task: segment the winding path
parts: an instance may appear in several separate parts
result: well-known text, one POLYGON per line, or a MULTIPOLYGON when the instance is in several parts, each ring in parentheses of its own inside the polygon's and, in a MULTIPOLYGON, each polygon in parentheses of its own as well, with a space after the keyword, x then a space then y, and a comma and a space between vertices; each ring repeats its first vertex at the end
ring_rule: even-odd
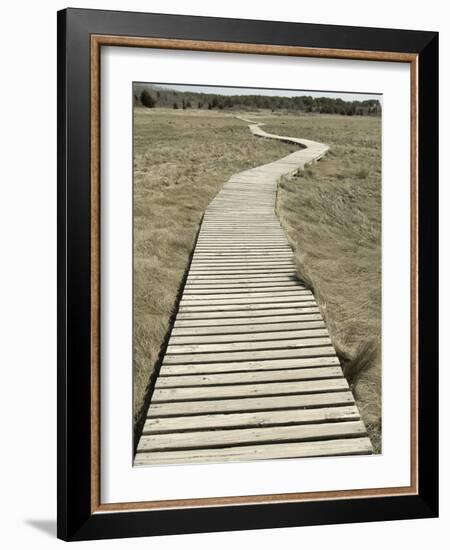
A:
POLYGON ((297 277, 293 254, 275 212, 277 185, 281 176, 291 174, 322 157, 329 150, 327 145, 309 140, 268 134, 255 122, 243 118, 255 136, 293 142, 301 146, 300 150, 276 161, 234 174, 211 202, 205 213, 173 329, 151 400, 146 421, 135 459, 135 465, 237 461, 372 453, 371 444, 314 297, 297 277))

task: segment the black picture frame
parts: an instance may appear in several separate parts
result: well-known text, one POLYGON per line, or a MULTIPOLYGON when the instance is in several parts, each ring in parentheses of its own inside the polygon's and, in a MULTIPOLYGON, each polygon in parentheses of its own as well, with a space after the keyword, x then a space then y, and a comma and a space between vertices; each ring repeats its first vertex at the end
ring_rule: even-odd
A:
POLYGON ((68 9, 58 12, 58 472, 58 537, 65 540, 79 540, 267 528, 436 517, 438 511, 438 33, 430 32, 184 16, 78 9, 68 9), (91 401, 91 238, 91 146, 91 35, 146 37, 248 44, 258 44, 375 52, 400 52, 417 55, 418 64, 418 92, 417 115, 418 137, 418 318, 418 494, 364 498, 323 499, 298 502, 278 502, 242 505, 188 507, 164 509, 95 512, 92 508, 92 485, 96 482, 92 466, 91 432, 92 428, 91 401))

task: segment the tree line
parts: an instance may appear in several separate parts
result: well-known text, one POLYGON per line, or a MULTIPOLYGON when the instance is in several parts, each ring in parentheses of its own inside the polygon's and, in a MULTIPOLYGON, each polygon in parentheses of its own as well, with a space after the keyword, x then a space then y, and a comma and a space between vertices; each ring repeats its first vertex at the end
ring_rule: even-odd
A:
POLYGON ((348 101, 338 98, 303 96, 295 96, 289 97, 279 96, 247 95, 227 95, 193 92, 182 92, 139 85, 135 85, 134 94, 134 105, 149 108, 156 108, 160 107, 178 109, 203 109, 212 110, 267 109, 274 111, 296 111, 308 113, 319 113, 362 116, 381 116, 381 105, 378 100, 348 101))

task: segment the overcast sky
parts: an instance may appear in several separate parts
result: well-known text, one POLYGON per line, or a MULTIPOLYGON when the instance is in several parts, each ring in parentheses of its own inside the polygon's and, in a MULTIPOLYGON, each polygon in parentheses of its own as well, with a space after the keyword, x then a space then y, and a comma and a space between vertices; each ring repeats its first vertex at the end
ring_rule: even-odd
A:
POLYGON ((360 93, 337 91, 286 90, 251 88, 224 87, 216 86, 201 86, 187 85, 161 84, 157 86, 182 92, 187 91, 201 93, 214 93, 224 95, 254 95, 277 96, 284 96, 288 97, 308 95, 314 97, 323 97, 340 98, 347 101, 359 100, 360 101, 371 99, 377 99, 381 101, 383 95, 379 94, 372 94, 366 91, 360 93))

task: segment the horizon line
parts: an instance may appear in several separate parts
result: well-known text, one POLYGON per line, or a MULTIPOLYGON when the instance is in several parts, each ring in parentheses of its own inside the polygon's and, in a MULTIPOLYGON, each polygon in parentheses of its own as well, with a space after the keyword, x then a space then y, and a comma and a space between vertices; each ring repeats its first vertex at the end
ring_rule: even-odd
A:
POLYGON ((347 101, 355 101, 376 100, 381 103, 382 97, 381 93, 349 91, 313 90, 300 89, 296 90, 292 89, 260 88, 214 85, 180 84, 171 83, 134 81, 132 85, 145 85, 149 86, 160 87, 167 91, 199 93, 214 93, 218 95, 232 96, 233 95, 258 95, 272 97, 294 97, 309 96, 317 98, 321 97, 325 97, 347 101))

